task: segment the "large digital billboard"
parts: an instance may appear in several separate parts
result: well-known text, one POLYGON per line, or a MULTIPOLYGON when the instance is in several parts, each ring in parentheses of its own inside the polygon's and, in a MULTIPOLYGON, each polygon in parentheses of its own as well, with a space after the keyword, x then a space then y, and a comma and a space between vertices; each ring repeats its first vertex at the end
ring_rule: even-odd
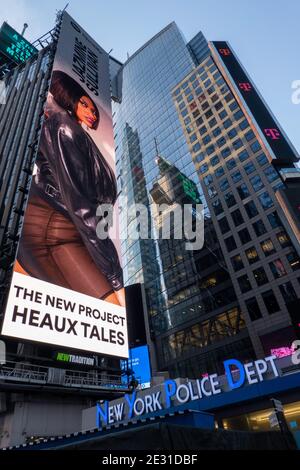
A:
MULTIPOLYGON (((138 388, 143 389, 151 387, 151 367, 150 362, 148 345, 143 345, 133 348, 131 347, 128 361, 121 361, 121 368, 126 372, 127 367, 132 371, 135 378, 140 383, 138 388)), ((125 385, 127 382, 127 377, 123 375, 122 381, 125 385)))
POLYGON ((35 167, 3 323, 2 334, 7 336, 124 358, 128 357, 128 345, 124 291, 119 254, 119 242, 117 237, 110 237, 105 213, 99 209, 103 204, 113 206, 116 214, 117 197, 109 73, 109 55, 64 11, 54 62, 35 167))

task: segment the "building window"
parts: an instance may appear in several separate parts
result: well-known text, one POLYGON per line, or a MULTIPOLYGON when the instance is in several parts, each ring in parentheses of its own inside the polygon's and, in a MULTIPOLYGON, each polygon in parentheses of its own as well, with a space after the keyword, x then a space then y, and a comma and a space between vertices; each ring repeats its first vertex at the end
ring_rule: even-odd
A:
POLYGON ((236 161, 232 158, 226 162, 226 165, 229 171, 233 169, 235 166, 236 168, 236 161))
POLYGON ((223 212, 223 208, 221 203, 219 199, 218 199, 216 200, 212 203, 212 205, 216 216, 217 215, 218 215, 222 213, 223 212))
POLYGON ((260 177, 261 176, 255 175, 254 177, 250 178, 250 181, 254 190, 257 191, 258 191, 264 187, 263 183, 260 177))
POLYGON ((190 136, 190 141, 192 144, 195 140, 196 142, 197 137, 196 134, 194 134, 190 136))
POLYGON ((234 138, 237 134, 236 128, 235 130, 234 128, 232 129, 227 133, 229 134, 227 134, 230 139, 234 138))
POLYGON ((218 126, 217 128, 213 130, 213 136, 216 137, 221 134, 221 130, 218 126))
POLYGON ((237 209, 231 213, 232 218, 234 222, 235 226, 237 226, 241 225, 244 221, 244 220, 241 213, 239 209, 237 209))
POLYGON ((261 267, 253 271, 253 273, 255 280, 257 284, 257 286, 261 286, 267 283, 268 283, 268 279, 266 274, 264 268, 261 267))
POLYGON ((252 152, 255 153, 259 151, 260 149, 261 151, 261 146, 258 141, 256 141, 252 143, 251 146, 252 152))
POLYGON ((225 173, 224 169, 222 168, 224 167, 219 167, 219 168, 215 170, 215 176, 218 178, 224 175, 225 173))
POLYGON ((270 166, 265 169, 264 168, 264 172, 269 182, 271 183, 277 179, 279 178, 279 176, 275 169, 271 166, 270 166))
POLYGON ((245 137, 248 142, 252 140, 254 137, 255 139, 255 135, 253 131, 251 130, 249 130, 246 134, 245 132, 245 137))
POLYGON ((227 148, 224 148, 221 152, 222 157, 225 159, 231 154, 230 148, 229 147, 225 147, 227 148))
POLYGON ((258 215, 258 211, 254 202, 252 201, 248 202, 250 203, 245 204, 245 206, 244 206, 248 216, 250 219, 257 215, 258 215))
POLYGON ((266 257, 272 254, 276 251, 272 242, 271 239, 268 239, 260 243, 262 249, 266 257))
POLYGON ((228 115, 226 111, 227 110, 222 110, 219 114, 220 119, 222 120, 228 115))
POLYGON ((250 319, 253 321, 254 321, 262 317, 262 315, 257 302, 256 298, 253 297, 245 301, 246 304, 250 319))
POLYGON ((214 127, 217 123, 217 122, 216 118, 214 118, 210 120, 208 124, 209 124, 210 128, 214 127))
POLYGON ((300 267, 300 261, 299 257, 296 253, 295 250, 287 255, 287 259, 293 271, 295 271, 299 269, 300 267))
POLYGON ((223 136, 222 136, 221 138, 217 140, 217 144, 220 149, 224 144, 225 146, 226 140, 223 136))
POLYGON ((208 193, 210 198, 212 198, 216 196, 217 194, 217 192, 214 186, 212 186, 208 188, 208 193))
POLYGON ((225 216, 224 218, 223 218, 218 221, 219 223, 220 229, 222 234, 223 234, 227 233, 230 229, 230 227, 227 219, 226 218, 225 216))
POLYGON ((192 113, 194 119, 195 118, 200 114, 200 113, 198 109, 192 113))
POLYGON ((209 109, 209 104, 207 101, 205 102, 201 105, 201 107, 203 111, 207 109, 208 107, 209 109))
POLYGON ((229 237, 225 239, 224 239, 226 246, 228 252, 230 252, 237 248, 237 246, 235 240, 233 236, 231 236, 229 237))
POLYGON ((238 157, 241 162, 242 162, 249 158, 249 155, 247 151, 248 150, 244 150, 238 154, 238 157))
POLYGON ((274 205, 272 200, 268 192, 267 191, 263 193, 257 198, 259 199, 261 204, 263 208, 263 209, 267 209, 273 206, 274 205))
POLYGON ((252 162, 248 162, 250 163, 247 163, 244 167, 245 172, 248 174, 250 174, 255 171, 255 167, 253 163, 252 162))
POLYGON ((268 163, 268 160, 265 154, 264 153, 260 154, 260 155, 256 157, 258 164, 261 166, 266 165, 264 164, 268 163))
POLYGON ((198 128, 203 122, 203 119, 204 118, 201 117, 197 118, 195 122, 198 128))
POLYGON ((228 207, 228 208, 233 207, 236 203, 235 197, 234 196, 232 192, 230 192, 225 195, 225 201, 228 207))
POLYGON ((240 181, 242 179, 242 175, 241 175, 240 171, 238 171, 236 172, 232 174, 231 173, 231 177, 234 183, 236 183, 240 181))
POLYGON ((235 101, 229 105, 230 110, 233 111, 238 108, 238 105, 236 101, 235 101))
POLYGON ((220 101, 217 103, 216 103, 215 107, 216 111, 220 110, 223 106, 222 102, 220 101))
POLYGON ((211 145, 207 147, 206 151, 208 156, 212 154, 215 150, 214 145, 211 145))
POLYGON ((207 135, 203 138, 203 142, 205 146, 206 145, 210 142, 211 142, 211 137, 208 135, 207 135))
POLYGON ((241 243, 244 244, 249 243, 247 242, 251 241, 251 237, 249 232, 247 228, 245 228, 238 232, 238 233, 241 243))
POLYGON ((198 141, 193 147, 193 151, 194 153, 198 152, 201 148, 200 144, 198 141))
POLYGON ((251 247, 245 251, 249 264, 253 264, 257 262, 259 259, 258 253, 257 252, 255 248, 256 247, 251 247))
POLYGON ((207 128, 204 126, 200 128, 199 131, 200 135, 204 135, 207 131, 207 128))
POLYGON ((242 184, 236 188, 241 199, 242 200, 246 198, 251 195, 250 194, 248 188, 244 182, 243 184, 242 184))
POLYGON ((196 157, 196 162, 200 163, 202 161, 205 159, 205 154, 202 152, 200 152, 196 157))
POLYGON ((276 211, 271 213, 267 216, 271 226, 273 229, 282 226, 282 224, 278 215, 276 211))
POLYGON ((282 248, 287 248, 285 247, 291 246, 291 241, 286 232, 284 231, 282 231, 278 233, 277 232, 276 236, 282 248))
POLYGON ((228 103, 228 102, 232 101, 233 97, 233 95, 229 92, 226 96, 225 94, 225 98, 224 96, 226 102, 228 103))
POLYGON ((255 232, 258 237, 266 233, 266 228, 262 220, 258 220, 257 222, 253 223, 253 227, 255 232))
POLYGON ((240 122, 239 126, 241 130, 242 130, 246 129, 249 125, 248 121, 246 120, 248 119, 244 119, 244 120, 240 122))
POLYGON ((295 291, 290 281, 279 286, 280 291, 285 302, 287 303, 297 299, 297 296, 295 291))
POLYGON ((232 124, 231 118, 230 120, 229 118, 227 119, 223 122, 223 125, 225 129, 229 128, 232 124))
POLYGON ((243 146, 242 140, 240 139, 238 139, 232 143, 234 149, 237 150, 243 146))
POLYGON ((208 164, 204 163, 206 164, 202 164, 204 165, 200 166, 199 171, 201 174, 206 173, 204 172, 208 171, 208 164))
POLYGON ((251 290, 252 288, 250 281, 247 275, 244 275, 238 278, 238 280, 239 286, 242 293, 245 293, 251 290))
POLYGON ((231 258, 232 265, 234 269, 234 271, 239 271, 239 270, 244 268, 244 265, 240 254, 237 255, 231 258))
POLYGON ((212 115, 213 117, 213 112, 210 110, 205 113, 205 116, 208 120, 212 115))
POLYGON ((211 158, 210 161, 211 165, 213 166, 217 165, 220 161, 219 157, 217 156, 215 156, 211 158))
POLYGON ((238 111, 234 113, 234 117, 236 121, 237 121, 244 117, 244 116, 243 112, 239 109, 238 111))
POLYGON ((275 313, 280 310, 277 300, 273 292, 273 290, 269 290, 263 293, 262 292, 262 297, 265 304, 267 310, 269 314, 271 314, 275 313))
POLYGON ((209 174, 203 178, 203 181, 206 186, 207 186, 213 182, 213 178, 211 174, 209 174))
POLYGON ((270 268, 275 279, 285 276, 287 274, 284 266, 282 261, 279 259, 277 259, 269 263, 270 268))
POLYGON ((221 180, 219 184, 220 184, 220 187, 221 191, 224 191, 228 189, 229 187, 229 183, 227 178, 223 178, 225 179, 221 180))

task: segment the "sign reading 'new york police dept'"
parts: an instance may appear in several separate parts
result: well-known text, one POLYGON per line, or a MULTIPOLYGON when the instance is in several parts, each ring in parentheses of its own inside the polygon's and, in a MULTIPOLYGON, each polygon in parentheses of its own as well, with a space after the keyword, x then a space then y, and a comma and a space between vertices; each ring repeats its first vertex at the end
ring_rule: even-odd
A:
POLYGON ((121 402, 111 406, 107 400, 103 405, 97 404, 96 415, 96 424, 99 428, 103 425, 111 425, 118 421, 129 420, 135 417, 140 417, 145 414, 158 412, 171 407, 174 401, 179 405, 194 401, 212 397, 219 394, 237 389, 245 385, 250 385, 259 383, 265 380, 267 373, 269 378, 277 378, 279 375, 276 365, 276 356, 268 356, 268 357, 244 364, 235 359, 231 359, 224 361, 225 377, 225 383, 221 383, 220 377, 216 374, 212 374, 196 380, 191 380, 179 385, 175 380, 166 380, 161 390, 139 397, 136 391, 131 394, 126 394, 121 402))

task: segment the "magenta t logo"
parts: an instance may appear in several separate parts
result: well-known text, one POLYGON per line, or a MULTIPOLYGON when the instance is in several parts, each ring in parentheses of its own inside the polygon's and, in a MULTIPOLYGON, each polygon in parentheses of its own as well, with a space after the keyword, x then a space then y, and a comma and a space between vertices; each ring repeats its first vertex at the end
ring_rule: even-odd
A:
POLYGON ((240 89, 244 91, 248 92, 253 89, 252 88, 252 87, 250 83, 248 82, 243 82, 238 84, 240 89))
POLYGON ((230 55, 231 53, 231 51, 227 48, 223 48, 219 49, 220 54, 226 56, 230 55))
POLYGON ((279 140, 281 136, 279 130, 275 128, 267 128, 263 130, 266 136, 271 138, 273 140, 279 140))

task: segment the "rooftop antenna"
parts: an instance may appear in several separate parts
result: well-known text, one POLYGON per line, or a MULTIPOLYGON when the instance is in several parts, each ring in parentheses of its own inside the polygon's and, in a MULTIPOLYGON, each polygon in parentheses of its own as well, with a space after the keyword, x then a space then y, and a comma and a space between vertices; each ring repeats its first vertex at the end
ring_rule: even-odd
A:
POLYGON ((28 28, 28 24, 26 23, 24 23, 23 28, 21 35, 24 36, 24 34, 27 28, 28 28))
POLYGON ((63 9, 62 12, 64 12, 67 8, 69 4, 68 2, 63 9))

